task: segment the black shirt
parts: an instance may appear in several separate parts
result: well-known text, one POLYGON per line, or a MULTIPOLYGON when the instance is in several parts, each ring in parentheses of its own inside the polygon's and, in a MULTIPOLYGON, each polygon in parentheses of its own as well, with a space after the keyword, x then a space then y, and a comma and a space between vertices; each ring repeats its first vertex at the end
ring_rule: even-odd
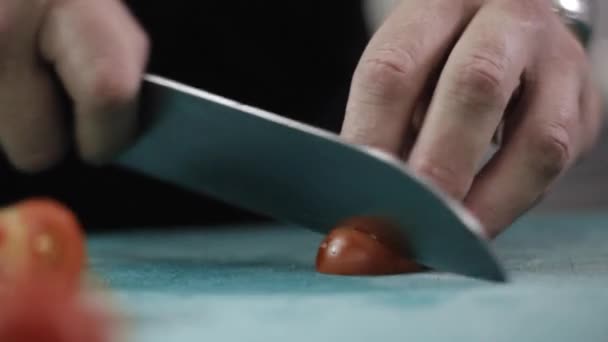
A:
MULTIPOLYGON (((126 3, 148 34, 152 43, 148 72, 163 76, 298 120, 335 131, 340 127, 353 70, 368 38, 363 19, 360 1, 249 1, 245 0, 223 1, 168 1, 130 0, 126 3)), ((4 186, 0 193, 0 204, 4 205, 29 196, 51 196, 71 206, 88 227, 100 227, 140 225, 167 225, 212 223, 256 217, 224 204, 112 166, 96 167, 84 165, 73 155, 56 167, 42 174, 25 176, 14 172, 5 160, 0 163, 0 181, 4 186)))

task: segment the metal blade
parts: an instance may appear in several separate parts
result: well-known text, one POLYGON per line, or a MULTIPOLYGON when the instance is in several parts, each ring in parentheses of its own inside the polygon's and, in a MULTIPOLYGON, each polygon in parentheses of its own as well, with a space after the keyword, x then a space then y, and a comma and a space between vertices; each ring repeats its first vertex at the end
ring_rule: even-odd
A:
POLYGON ((496 281, 506 281, 506 275, 481 233, 480 225, 457 203, 452 201, 431 186, 414 177, 403 164, 387 155, 342 142, 337 135, 153 75, 147 75, 144 80, 141 109, 144 129, 137 142, 117 160, 120 165, 251 211, 322 233, 327 233, 339 222, 355 216, 379 216, 395 221, 412 246, 415 259, 433 269, 496 281))

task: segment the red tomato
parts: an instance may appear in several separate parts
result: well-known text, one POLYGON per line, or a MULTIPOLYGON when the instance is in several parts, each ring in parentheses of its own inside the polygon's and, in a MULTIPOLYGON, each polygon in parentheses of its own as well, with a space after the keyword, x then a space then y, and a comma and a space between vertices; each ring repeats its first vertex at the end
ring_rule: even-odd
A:
POLYGON ((85 261, 85 240, 80 224, 71 210, 54 200, 43 198, 36 198, 23 201, 3 210, 0 216, 4 215, 4 229, 0 229, 5 232, 5 245, 0 247, 0 269, 7 269, 8 277, 19 278, 37 278, 44 277, 49 281, 57 281, 73 289, 78 286, 85 261))
POLYGON ((364 218, 357 218, 340 225, 329 233, 320 246, 317 254, 316 265, 318 272, 327 274, 350 275, 375 275, 409 273, 422 271, 423 267, 407 257, 408 253, 404 243, 394 238, 394 232, 383 222, 376 220, 364 218))
POLYGON ((99 308, 85 302, 81 296, 66 296, 64 292, 45 283, 24 283, 1 296, 2 304, 2 310, 0 310, 0 341, 21 342, 43 341, 48 342, 109 342, 112 333, 112 317, 107 313, 99 308))

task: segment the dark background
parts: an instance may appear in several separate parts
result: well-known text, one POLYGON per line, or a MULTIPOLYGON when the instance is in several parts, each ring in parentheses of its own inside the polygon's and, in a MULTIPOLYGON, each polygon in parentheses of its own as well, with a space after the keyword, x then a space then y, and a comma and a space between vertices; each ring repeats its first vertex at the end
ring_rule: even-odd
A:
MULTIPOLYGON (((351 74, 368 39, 360 1, 312 1, 303 2, 281 1, 175 1, 170 3, 141 0, 129 0, 128 4, 151 37, 152 49, 149 71, 305 122, 335 131, 339 129, 347 97, 351 74)), ((223 204, 153 180, 109 166, 97 168, 84 165, 73 155, 52 170, 38 175, 17 174, 0 155, 0 206, 31 196, 52 196, 74 208, 87 227, 91 229, 136 226, 165 226, 185 224, 212 224, 260 218, 223 204)), ((540 211, 584 210, 605 210, 608 206, 608 131, 603 139, 585 161, 570 171, 535 210, 540 211)), ((599 63, 598 74, 608 74, 608 68, 599 63)), ((608 20, 600 23, 602 34, 608 31, 608 20)), ((597 59, 604 62, 605 56, 597 59)))
MULTIPOLYGON (((170 3, 161 1, 131 0, 128 4, 151 38, 152 47, 149 72, 157 74, 289 117, 335 131, 339 129, 348 93, 350 78, 367 39, 361 5, 359 1, 175 1, 170 3)), ((15 201, 32 196, 51 196, 72 207, 87 227, 92 228, 144 225, 213 224, 219 222, 259 218, 229 206, 111 166, 95 167, 84 165, 72 154, 58 166, 42 174, 26 175, 16 173, 5 160, 0 161, 0 205, 7 205, 15 201)))

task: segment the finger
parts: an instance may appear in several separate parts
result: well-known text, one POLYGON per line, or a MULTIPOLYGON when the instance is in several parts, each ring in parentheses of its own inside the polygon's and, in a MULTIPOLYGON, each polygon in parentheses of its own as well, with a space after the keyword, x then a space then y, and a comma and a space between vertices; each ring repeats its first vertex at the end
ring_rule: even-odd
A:
POLYGON ((411 114, 411 118, 409 123, 408 128, 403 138, 401 145, 400 158, 403 160, 407 160, 411 151, 415 143, 424 121, 426 114, 428 110, 430 100, 427 95, 422 97, 417 103, 412 113, 411 114))
POLYGON ((30 65, 19 71, 13 70, 10 75, 0 75, 0 102, 5 107, 0 114, 0 137, 3 149, 7 157, 18 170, 25 172, 37 172, 47 169, 63 158, 66 151, 67 143, 65 136, 64 122, 61 109, 54 86, 47 73, 39 67, 30 65))
POLYGON ((598 140, 604 126, 604 117, 602 111, 602 99, 600 90, 594 82, 590 79, 586 81, 581 94, 581 116, 583 120, 581 127, 583 131, 581 134, 583 141, 582 152, 585 153, 589 152, 594 146, 598 140))
POLYGON ((495 237, 518 217, 534 205, 562 173, 573 161, 580 150, 580 140, 579 97, 581 86, 579 71, 565 66, 552 66, 547 68, 545 76, 534 83, 527 84, 515 116, 507 119, 504 146, 481 172, 475 181, 470 192, 465 200, 465 204, 479 219, 484 225, 489 236, 495 237))
POLYGON ((74 104, 77 144, 83 159, 94 162, 102 162, 110 158, 127 144, 133 137, 136 120, 136 105, 142 77, 147 62, 148 46, 147 38, 123 4, 116 0, 93 1, 75 0, 55 1, 48 11, 42 33, 40 44, 43 56, 53 63, 59 76, 74 104))
POLYGON ((375 147, 389 153, 398 154, 413 111, 431 75, 475 11, 472 6, 464 6, 462 1, 451 1, 433 0, 420 3, 407 1, 402 2, 376 33, 364 53, 354 74, 341 135, 348 141, 375 147))
POLYGON ((0 142, 7 157, 19 171, 34 172, 46 169, 61 159, 65 152, 66 146, 60 104, 50 74, 37 58, 35 37, 43 8, 27 1, 6 1, 0 3, 0 43, 2 47, 0 54, 0 142))
POLYGON ((479 11, 455 47, 448 60, 437 87, 428 113, 417 141, 410 155, 409 164, 417 174, 433 183, 447 193, 457 199, 462 199, 468 191, 477 170, 490 146, 494 134, 497 130, 510 98, 519 84, 520 77, 529 58, 527 54, 532 42, 515 17, 504 14, 504 9, 494 6, 486 6, 479 11))

